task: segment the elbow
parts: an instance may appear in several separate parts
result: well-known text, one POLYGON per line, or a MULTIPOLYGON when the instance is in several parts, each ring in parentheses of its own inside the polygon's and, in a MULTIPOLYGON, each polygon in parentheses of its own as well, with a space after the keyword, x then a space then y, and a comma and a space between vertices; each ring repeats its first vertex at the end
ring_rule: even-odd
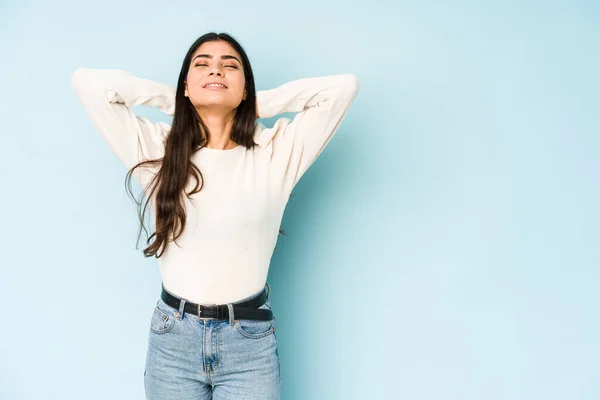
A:
POLYGON ((348 78, 348 86, 350 90, 354 92, 358 92, 360 87, 360 83, 356 75, 352 74, 347 74, 348 78))
POLYGON ((85 68, 78 68, 72 73, 71 78, 71 83, 72 87, 76 89, 79 87, 83 86, 83 85, 88 79, 88 73, 89 69, 85 68))
POLYGON ((352 74, 341 74, 342 80, 341 85, 341 89, 346 93, 353 99, 359 91, 360 87, 360 83, 356 75, 352 74))
POLYGON ((343 81, 342 88, 343 92, 352 100, 355 98, 359 91, 360 87, 360 83, 356 75, 352 74, 343 74, 344 79, 343 81))

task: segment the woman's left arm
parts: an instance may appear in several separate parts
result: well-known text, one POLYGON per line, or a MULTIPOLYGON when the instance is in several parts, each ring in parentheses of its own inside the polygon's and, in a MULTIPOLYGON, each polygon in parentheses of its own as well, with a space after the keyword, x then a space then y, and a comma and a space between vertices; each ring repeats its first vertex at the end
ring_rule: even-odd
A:
POLYGON ((272 167, 284 190, 290 193, 301 177, 320 154, 332 138, 348 111, 359 90, 359 80, 352 73, 326 76, 300 79, 288 82, 276 88, 257 92, 257 104, 260 118, 268 118, 284 112, 300 112, 293 119, 281 118, 276 122, 273 128, 265 128, 259 135, 257 144, 270 150, 271 154, 270 160, 272 167))

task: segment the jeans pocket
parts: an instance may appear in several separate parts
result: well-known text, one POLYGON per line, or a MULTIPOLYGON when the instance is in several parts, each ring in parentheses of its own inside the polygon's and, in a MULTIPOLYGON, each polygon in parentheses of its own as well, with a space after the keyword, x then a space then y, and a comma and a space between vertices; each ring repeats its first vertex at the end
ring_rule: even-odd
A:
POLYGON ((173 308, 162 301, 160 298, 155 305, 151 319, 150 326, 151 331, 157 334, 164 334, 168 332, 172 329, 176 322, 177 316, 177 312, 173 308))
MULTIPOLYGON (((256 339, 264 337, 270 335, 274 334, 275 326, 275 317, 273 314, 273 319, 269 320, 262 320, 240 319, 235 322, 235 326, 238 332, 243 336, 247 338, 256 339)), ((271 310, 270 302, 267 299, 267 302, 258 308, 271 310)))

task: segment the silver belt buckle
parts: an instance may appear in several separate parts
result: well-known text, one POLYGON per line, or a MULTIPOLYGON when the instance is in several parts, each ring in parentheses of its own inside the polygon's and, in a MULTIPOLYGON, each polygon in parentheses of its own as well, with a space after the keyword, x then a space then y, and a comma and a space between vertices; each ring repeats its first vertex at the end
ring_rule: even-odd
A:
MULTIPOLYGON (((201 314, 201 308, 206 305, 199 305, 198 308, 198 318, 203 320, 216 319, 215 317, 202 317, 201 314)), ((216 304, 210 304, 212 305, 207 305, 210 306, 216 306, 216 304)))

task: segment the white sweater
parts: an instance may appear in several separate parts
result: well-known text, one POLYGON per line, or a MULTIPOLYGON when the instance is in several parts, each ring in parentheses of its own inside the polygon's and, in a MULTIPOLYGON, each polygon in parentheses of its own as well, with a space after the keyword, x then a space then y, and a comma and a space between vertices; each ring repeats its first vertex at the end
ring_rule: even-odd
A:
MULTIPOLYGON (((191 157, 204 176, 204 187, 185 201, 187 224, 177 243, 169 242, 164 254, 158 260, 163 284, 170 292, 195 303, 206 304, 224 304, 237 301, 260 291, 265 285, 284 210, 292 189, 330 140, 346 114, 359 89, 359 82, 352 73, 294 80, 273 89, 256 92, 260 118, 269 118, 284 112, 300 112, 292 119, 280 117, 271 129, 257 122, 254 135, 255 147, 251 151, 242 146, 227 150, 203 148, 191 157)), ((172 116, 175 106, 175 87, 137 77, 123 70, 78 68, 72 75, 72 86, 92 121, 112 150, 128 169, 142 160, 160 158, 164 153, 164 143, 171 126, 163 122, 153 123, 148 118, 134 115, 130 109, 138 104, 155 107, 172 116)), ((149 168, 137 169, 133 176, 145 188, 150 179, 149 168)), ((154 217, 153 197, 148 208, 154 217)), ((194 186, 195 180, 191 178, 187 191, 194 186)))

